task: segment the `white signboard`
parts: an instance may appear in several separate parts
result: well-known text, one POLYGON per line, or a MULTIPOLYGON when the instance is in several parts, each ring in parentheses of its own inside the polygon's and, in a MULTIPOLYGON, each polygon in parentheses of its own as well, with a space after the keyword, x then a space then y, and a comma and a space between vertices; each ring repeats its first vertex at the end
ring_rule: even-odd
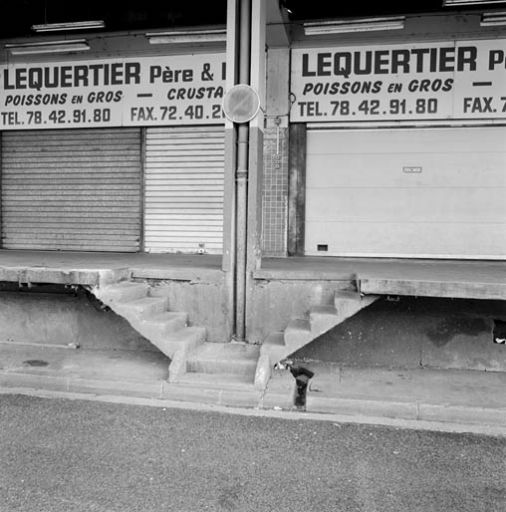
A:
POLYGON ((136 126, 205 124, 223 123, 222 103, 225 85, 225 54, 196 54, 196 55, 111 59, 6 65, 0 66, 0 130, 76 127, 136 126))
POLYGON ((294 98, 290 117, 292 122, 331 122, 426 120, 475 120, 506 119, 506 39, 493 40, 345 47, 298 49, 292 50, 291 90, 294 98))

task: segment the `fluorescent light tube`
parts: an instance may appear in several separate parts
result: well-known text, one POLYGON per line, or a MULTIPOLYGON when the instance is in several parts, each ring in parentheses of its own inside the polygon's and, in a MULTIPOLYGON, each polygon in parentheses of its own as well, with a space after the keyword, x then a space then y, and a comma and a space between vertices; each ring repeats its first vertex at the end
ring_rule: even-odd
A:
POLYGON ((148 38, 150 44, 162 44, 185 43, 201 43, 222 42, 226 41, 226 28, 221 28, 219 29, 197 30, 180 30, 161 32, 156 32, 146 33, 146 37, 148 38))
POLYGON ((34 25, 30 28, 36 32, 54 32, 61 31, 82 30, 99 29, 105 27, 105 22, 102 20, 96 20, 92 21, 88 21, 68 22, 45 24, 34 25))
POLYGON ((468 5, 478 5, 483 4, 481 5, 492 4, 505 3, 505 0, 443 0, 443 7, 453 6, 468 5))
POLYGON ((90 49, 90 47, 85 39, 78 39, 76 40, 66 40, 45 42, 10 44, 5 44, 4 47, 13 55, 27 55, 36 54, 59 53, 64 53, 86 51, 90 49))
POLYGON ((483 13, 481 18, 480 25, 483 26, 497 26, 506 25, 506 11, 501 12, 491 13, 483 13))
POLYGON ((365 18, 359 19, 336 21, 330 21, 308 22, 304 23, 304 30, 306 35, 317 35, 358 32, 388 30, 396 30, 404 28, 405 16, 399 16, 397 17, 365 18))

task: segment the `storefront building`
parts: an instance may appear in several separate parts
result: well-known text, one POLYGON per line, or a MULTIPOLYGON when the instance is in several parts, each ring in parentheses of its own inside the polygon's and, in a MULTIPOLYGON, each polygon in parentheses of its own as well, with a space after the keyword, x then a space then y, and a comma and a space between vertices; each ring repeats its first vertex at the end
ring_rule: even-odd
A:
POLYGON ((225 28, 214 29, 214 41, 196 48, 183 43, 169 45, 158 33, 92 34, 70 41, 57 38, 13 41, 4 43, 1 74, 3 95, 1 125, 2 135, 2 248, 32 250, 144 252, 180 252, 221 254, 223 230, 224 120, 221 108, 225 82, 225 28))
MULTIPOLYGON (((499 235, 504 229, 505 213, 500 200, 504 185, 504 102, 502 93, 504 82, 504 29, 493 21, 492 14, 480 11, 464 14, 441 10, 350 21, 305 21, 293 28, 290 55, 291 59, 289 120, 292 131, 298 130, 297 150, 303 161, 305 218, 303 222, 304 242, 302 246, 289 236, 288 245, 295 246, 297 254, 362 257, 438 258, 503 260, 506 254, 505 239, 499 235)), ((289 179, 283 183, 286 196, 299 194, 298 189, 288 191, 289 179)), ((272 253, 282 254, 281 243, 272 242, 272 253)))
MULTIPOLYGON (((502 8, 482 1, 464 7, 449 1, 411 2, 409 7, 390 1, 374 7, 313 6, 297 1, 246 0, 222 2, 214 15, 210 7, 201 17, 189 7, 165 8, 149 21, 142 5, 126 9, 128 19, 140 22, 41 34, 28 23, 31 33, 13 34, 1 41, 1 250, 17 251, 164 256, 165 271, 138 268, 125 276, 150 287, 149 296, 166 298, 173 312, 188 312, 189 325, 207 328, 206 341, 264 344, 274 335, 282 340, 272 353, 285 356, 303 348, 302 356, 339 361, 335 340, 344 340, 343 321, 357 313, 355 326, 346 330, 353 343, 381 322, 387 337, 402 345, 407 340, 393 327, 417 318, 421 329, 406 336, 413 345, 432 336, 428 325, 436 319, 444 332, 448 318, 459 319, 450 329, 457 339, 476 331, 480 340, 470 352, 483 351, 496 324, 505 320, 506 189, 506 27, 502 8), (249 123, 233 123, 221 108, 229 90, 236 84, 250 85, 261 105, 249 123), (175 255, 215 257, 212 279, 199 263, 190 273, 172 269, 170 257, 175 255), (392 311, 392 304, 409 302, 403 311, 392 311)), ((443 363, 483 369, 506 369, 505 354, 489 351, 484 363, 443 363)), ((380 356, 367 359, 373 365, 386 357, 403 364, 398 347, 386 349, 381 343, 367 347, 380 356)))
POLYGON ((339 17, 315 6, 306 8, 299 2, 286 2, 291 22, 290 45, 268 48, 263 207, 263 267, 255 272, 258 296, 252 309, 263 311, 264 325, 251 327, 251 338, 260 339, 283 324, 309 340, 312 308, 328 307, 341 280, 356 278, 361 293, 380 293, 383 298, 351 321, 337 327, 299 353, 301 357, 366 364, 421 365, 420 351, 424 345, 430 353, 434 345, 433 329, 448 332, 446 356, 433 364, 490 369, 504 367, 504 354, 492 346, 494 325, 504 319, 503 293, 495 294, 495 284, 504 283, 506 248, 506 210, 503 203, 506 179, 506 129, 503 91, 505 83, 505 27, 501 5, 456 5, 451 2, 421 2, 400 6, 390 2, 369 10, 343 6, 339 17), (477 287, 471 282, 489 267, 491 274, 477 287), (275 301, 284 302, 272 316, 264 305, 275 301), (285 268, 272 257, 286 257, 285 268), (479 325, 471 334, 463 325, 479 325), (488 354, 478 363, 480 351, 488 354), (290 327, 293 317, 300 320, 290 327))

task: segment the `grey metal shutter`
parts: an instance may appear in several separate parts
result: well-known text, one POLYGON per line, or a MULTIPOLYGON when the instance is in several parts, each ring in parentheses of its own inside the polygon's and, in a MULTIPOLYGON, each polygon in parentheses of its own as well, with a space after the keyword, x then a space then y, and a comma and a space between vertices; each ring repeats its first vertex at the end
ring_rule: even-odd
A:
POLYGON ((202 252, 216 254, 222 253, 223 237, 224 152, 224 126, 207 126, 205 127, 180 127, 148 128, 146 132, 144 244, 146 252, 176 252, 191 253, 202 252))
POLYGON ((129 252, 138 251, 141 225, 141 142, 140 129, 115 129, 53 130, 6 132, 2 133, 2 232, 3 248, 11 249, 97 251, 112 251, 129 252))
POLYGON ((350 257, 427 258, 506 260, 506 128, 502 126, 474 127, 459 127, 347 130, 308 130, 307 147, 305 234, 305 254, 350 257))

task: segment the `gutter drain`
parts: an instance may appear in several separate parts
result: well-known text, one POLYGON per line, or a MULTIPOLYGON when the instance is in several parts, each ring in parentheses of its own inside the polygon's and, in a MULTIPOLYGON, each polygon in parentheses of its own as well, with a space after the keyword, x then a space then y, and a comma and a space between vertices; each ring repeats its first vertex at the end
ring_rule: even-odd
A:
POLYGON ((43 360, 34 359, 32 360, 27 360, 23 361, 23 364, 27 366, 36 367, 45 367, 49 365, 49 363, 48 362, 43 360))

